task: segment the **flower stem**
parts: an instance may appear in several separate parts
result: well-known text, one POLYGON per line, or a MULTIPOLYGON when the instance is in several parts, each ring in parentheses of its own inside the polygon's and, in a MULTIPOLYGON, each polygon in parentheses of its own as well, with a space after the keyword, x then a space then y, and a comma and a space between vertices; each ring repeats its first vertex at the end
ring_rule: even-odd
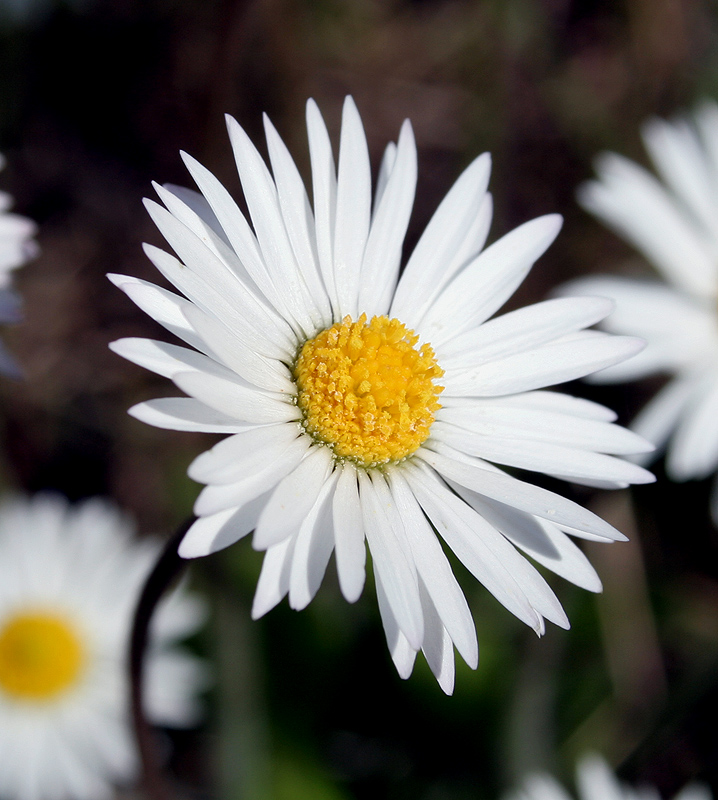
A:
POLYGON ((146 580, 138 601, 134 617, 130 643, 129 663, 131 694, 131 715, 142 768, 142 780, 148 797, 152 800, 171 800, 174 794, 169 787, 163 773, 155 735, 145 716, 143 691, 144 663, 149 639, 148 632, 152 617, 163 595, 182 571, 187 562, 178 555, 178 545, 196 518, 192 517, 180 526, 176 533, 168 540, 156 564, 146 580))

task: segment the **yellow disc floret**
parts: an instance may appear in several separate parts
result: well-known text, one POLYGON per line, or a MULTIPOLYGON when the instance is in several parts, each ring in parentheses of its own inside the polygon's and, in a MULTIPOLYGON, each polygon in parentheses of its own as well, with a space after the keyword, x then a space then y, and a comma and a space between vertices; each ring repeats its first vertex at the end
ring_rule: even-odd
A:
POLYGON ((437 397, 444 388, 435 382, 443 375, 429 343, 417 348, 418 336, 396 319, 373 317, 369 323, 365 313, 355 322, 348 316, 304 344, 295 366, 295 378, 298 389, 298 404, 304 415, 304 427, 315 439, 331 446, 337 457, 349 459, 364 467, 376 466, 405 458, 416 450, 428 437, 435 413, 440 407, 437 397))
POLYGON ((84 661, 83 647, 74 628, 62 617, 53 612, 31 612, 17 614, 9 618, 0 630, 0 692, 16 700, 40 702, 54 699, 58 695, 75 684, 80 675, 84 661))

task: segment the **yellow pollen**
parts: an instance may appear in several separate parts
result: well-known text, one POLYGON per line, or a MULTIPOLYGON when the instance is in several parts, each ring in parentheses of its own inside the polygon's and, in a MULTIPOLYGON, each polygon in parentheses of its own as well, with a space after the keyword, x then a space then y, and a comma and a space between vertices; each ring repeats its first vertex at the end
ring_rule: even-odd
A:
POLYGON ((396 319, 373 317, 369 323, 363 313, 356 323, 348 316, 304 344, 295 366, 295 378, 298 389, 298 404, 304 415, 304 425, 308 433, 318 440, 331 446, 337 457, 349 459, 364 467, 376 466, 405 458, 415 451, 428 437, 435 413, 441 407, 437 399, 443 388, 434 382, 443 375, 429 343, 417 348, 418 336, 396 319))
POLYGON ((53 699, 75 683, 80 675, 85 660, 82 646, 75 630, 65 619, 53 612, 19 613, 10 618, 0 630, 0 692, 16 700, 40 702, 53 699))

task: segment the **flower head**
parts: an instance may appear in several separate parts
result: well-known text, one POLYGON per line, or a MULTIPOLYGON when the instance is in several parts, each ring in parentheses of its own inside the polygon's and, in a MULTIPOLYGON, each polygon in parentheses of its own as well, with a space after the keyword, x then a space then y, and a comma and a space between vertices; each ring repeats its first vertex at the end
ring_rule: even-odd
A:
MULTIPOLYGON (((648 342, 646 349, 632 359, 597 374, 593 380, 609 382, 631 380, 662 372, 673 378, 644 408, 631 427, 661 450, 667 446, 666 471, 672 480, 704 479, 718 468, 718 227, 718 105, 706 102, 692 118, 669 122, 653 119, 644 126, 643 139, 662 181, 643 168, 617 154, 604 154, 597 162, 598 179, 583 186, 578 197, 583 205, 637 247, 660 273, 665 282, 603 276, 591 277, 568 284, 562 291, 573 294, 594 294, 614 299, 617 309, 603 324, 607 330, 640 336, 648 342)), ((713 515, 718 525, 718 485, 713 492, 713 515)))
MULTIPOLYGON (((157 558, 158 542, 133 539, 133 525, 112 506, 101 499, 90 500, 71 508, 62 497, 49 495, 5 501, 0 506, 0 563, 3 573, 0 583, 0 796, 9 800, 94 800, 111 795, 111 783, 135 777, 136 761, 128 720, 129 694, 126 679, 126 659, 132 616, 140 589, 157 558)), ((203 663, 172 646, 176 640, 196 631, 205 611, 198 599, 180 591, 170 596, 155 616, 147 665, 146 713, 157 724, 182 727, 197 721, 196 693, 205 680, 203 663)))
MULTIPOLYGON (((660 800, 658 793, 651 787, 641 787, 635 790, 619 782, 603 758, 593 753, 583 757, 577 768, 577 780, 580 800, 660 800)), ((506 800, 571 800, 570 796, 556 780, 546 774, 535 774, 528 777, 520 790, 510 795, 506 800)), ((677 794, 673 800, 713 800, 709 788, 692 783, 677 794)))
POLYGON ((352 603, 365 585, 366 542, 372 555, 379 606, 391 653, 400 674, 407 678, 421 649, 445 692, 454 688, 453 644, 473 668, 479 659, 473 620, 438 537, 509 610, 541 634, 546 619, 567 627, 566 616, 547 582, 518 551, 594 592, 601 586, 596 574, 566 533, 604 540, 624 538, 618 531, 571 501, 506 474, 494 463, 552 474, 590 485, 620 486, 653 479, 645 470, 614 456, 645 450, 646 442, 612 423, 613 413, 593 403, 541 389, 547 385, 572 379, 626 358, 643 346, 636 339, 583 330, 608 314, 612 305, 603 299, 555 299, 487 321, 504 304, 558 232, 562 220, 555 214, 530 221, 484 250, 492 212, 487 153, 470 164, 438 208, 400 276, 401 252, 416 189, 417 153, 409 121, 384 155, 372 201, 369 155, 361 121, 351 97, 344 106, 337 170, 325 124, 313 101, 306 106, 314 204, 287 149, 268 119, 265 124, 272 173, 236 120, 228 119, 228 129, 253 228, 216 178, 189 156, 182 156, 202 194, 174 187, 156 187, 164 206, 148 201, 149 212, 179 258, 151 246, 145 250, 158 268, 188 299, 130 277, 111 277, 141 308, 194 349, 139 338, 114 342, 115 352, 170 378, 190 397, 154 400, 136 405, 129 413, 159 427, 220 433, 227 437, 191 463, 189 476, 206 485, 194 506, 198 517, 180 546, 180 555, 197 558, 227 546, 254 530, 253 547, 266 552, 252 612, 258 618, 287 596, 293 609, 304 608, 316 593, 333 552, 342 593, 352 603))
MULTIPOLYGON (((11 279, 12 271, 25 263, 37 254, 37 246, 33 239, 36 231, 36 225, 27 218, 8 212, 12 204, 12 198, 4 192, 0 192, 0 323, 4 324, 18 322, 20 318, 20 301, 18 296, 11 288, 11 279)), ((0 342, 0 373, 16 376, 20 373, 14 360, 0 342)), ((4 158, 0 154, 0 170, 4 167, 4 158)))

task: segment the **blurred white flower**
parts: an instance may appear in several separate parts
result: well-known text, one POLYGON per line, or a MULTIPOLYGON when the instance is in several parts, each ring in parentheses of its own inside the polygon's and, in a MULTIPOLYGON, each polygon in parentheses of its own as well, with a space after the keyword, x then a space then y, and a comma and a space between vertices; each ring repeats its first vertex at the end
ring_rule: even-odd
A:
MULTIPOLYGON (((588 294, 608 297, 617 302, 615 312, 602 323, 606 330, 640 336, 649 343, 643 352, 592 377, 595 382, 619 382, 662 373, 672 378, 643 409, 630 427, 661 449, 667 447, 666 472, 673 481, 706 478, 718 468, 718 224, 718 105, 706 102, 691 118, 671 122, 655 119, 644 125, 643 139, 663 183, 639 165, 613 153, 604 154, 597 161, 598 180, 582 185, 578 196, 582 205, 635 245, 660 272, 666 283, 609 276, 590 277, 570 283, 561 290, 567 294, 588 294)), ((713 490, 712 513, 718 525, 718 485, 713 490)))
MULTIPOLYGON (((583 757, 577 768, 578 796, 580 800, 660 800, 660 796, 654 788, 650 787, 631 788, 619 782, 603 758, 593 753, 583 757)), ((571 797, 555 779, 546 774, 535 774, 527 777, 521 789, 506 796, 505 800, 571 800, 571 797)), ((676 795, 673 800, 712 800, 712 795, 707 787, 692 783, 676 795)))
POLYGON ((362 123, 352 99, 346 98, 337 170, 325 123, 314 101, 308 101, 307 118, 313 189, 313 212, 297 167, 272 124, 264 118, 272 174, 238 122, 228 117, 229 134, 254 230, 220 182, 190 156, 182 156, 202 194, 175 187, 155 187, 165 207, 148 200, 149 213, 181 260, 151 245, 145 250, 162 274, 189 299, 128 276, 110 277, 146 312, 196 350, 144 339, 124 339, 112 344, 117 353, 170 379, 191 397, 151 400, 130 409, 136 418, 163 428, 221 433, 228 437, 192 462, 189 476, 207 485, 195 503, 196 521, 179 547, 182 557, 198 557, 226 547, 254 530, 254 548, 267 551, 254 600, 253 617, 261 616, 288 595, 291 608, 302 609, 312 600, 334 551, 340 586, 347 601, 357 600, 365 582, 366 542, 372 555, 379 606, 393 659, 401 677, 408 677, 420 649, 446 692, 454 688, 453 644, 471 667, 477 665, 478 651, 472 616, 436 534, 510 611, 541 635, 545 619, 567 628, 565 613, 544 578, 518 551, 592 592, 601 589, 598 576, 567 534, 606 541, 624 538, 617 530, 575 503, 504 473, 491 462, 541 472, 585 484, 614 487, 654 480, 650 473, 611 454, 641 453, 651 445, 613 423, 614 413, 593 403, 541 389, 621 361, 642 347, 640 340, 584 330, 610 313, 611 303, 600 299, 554 299, 487 321, 503 305, 556 236, 562 220, 554 214, 528 222, 484 250, 492 213, 488 153, 470 164, 438 208, 399 278, 403 243, 414 200, 418 155, 409 121, 386 151, 372 198, 369 155, 362 123))
MULTIPOLYGON (((37 254, 37 246, 33 238, 36 232, 36 224, 24 217, 8 212, 12 204, 12 198, 6 192, 0 192, 0 324, 14 323, 20 321, 20 298, 11 288, 12 271, 25 263, 37 254)), ((0 341, 0 372, 17 377, 19 373, 18 366, 0 341)), ((5 166, 5 158, 0 154, 0 170, 5 166)))
MULTIPOLYGON (((138 768, 128 716, 127 654, 132 615, 143 583, 158 557, 159 542, 135 538, 133 525, 113 505, 96 498, 71 507, 63 497, 42 494, 32 499, 9 499, 0 504, 0 796, 6 800, 98 800, 111 795, 111 783, 132 780, 138 768)), ((196 722, 199 712, 197 692, 206 683, 205 663, 173 646, 177 640, 195 632, 206 616, 203 602, 179 589, 160 606, 153 621, 147 659, 146 714, 155 723, 179 728, 196 722)))

